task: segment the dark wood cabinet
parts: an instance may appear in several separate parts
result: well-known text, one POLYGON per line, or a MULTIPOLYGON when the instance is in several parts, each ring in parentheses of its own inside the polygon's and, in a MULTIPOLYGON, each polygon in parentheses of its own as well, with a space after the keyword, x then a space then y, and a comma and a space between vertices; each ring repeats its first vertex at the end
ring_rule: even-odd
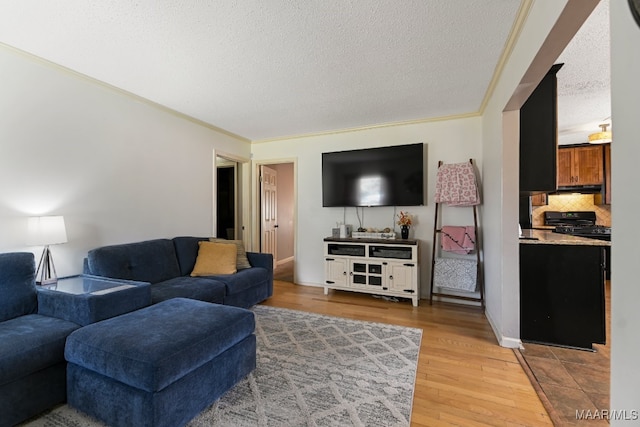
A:
POLYGON ((607 143, 604 147, 604 156, 605 178, 605 204, 611 204, 611 193, 612 195, 611 188, 611 145, 607 143))
POLYGON ((604 246, 578 245, 520 244, 520 338, 524 341, 587 349, 592 349, 592 343, 604 344, 606 340, 605 327, 605 278, 604 273, 605 253, 604 246))
POLYGON ((573 184, 573 162, 572 149, 559 148, 557 155, 557 186, 568 186, 573 184))
POLYGON ((599 145, 588 145, 590 146, 560 147, 557 154, 557 186, 560 187, 602 185, 604 180, 604 164, 603 157, 604 153, 603 146, 599 145))
POLYGON ((533 194, 531 197, 531 206, 545 206, 549 204, 549 196, 545 193, 542 193, 538 194, 533 194))
POLYGON ((548 205, 548 194, 546 193, 539 193, 541 194, 536 194, 531 196, 531 205, 534 206, 543 206, 548 205))
POLYGON ((557 80, 556 75, 563 64, 555 64, 520 109, 520 178, 519 182, 521 194, 532 194, 544 192, 555 192, 557 176, 556 172, 557 138, 557 80))
POLYGON ((604 164, 604 182, 603 189, 600 194, 596 194, 594 198, 594 202, 596 205, 611 204, 612 197, 611 184, 611 144, 604 144, 603 148, 604 164))

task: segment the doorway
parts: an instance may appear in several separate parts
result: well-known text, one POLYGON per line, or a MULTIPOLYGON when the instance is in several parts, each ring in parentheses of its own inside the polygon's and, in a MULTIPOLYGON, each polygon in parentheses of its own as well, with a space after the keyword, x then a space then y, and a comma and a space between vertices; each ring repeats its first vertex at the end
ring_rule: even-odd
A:
POLYGON ((259 245, 261 252, 273 253, 274 258, 274 279, 284 281, 295 282, 295 217, 296 213, 295 180, 295 161, 290 160, 262 162, 256 165, 257 177, 258 212, 257 225, 259 240, 259 245))
POLYGON ((242 164, 235 160, 217 155, 215 157, 215 187, 214 228, 216 237, 232 240, 237 239, 243 239, 243 227, 241 187, 241 183, 242 164))
POLYGON ((216 229, 216 237, 232 240, 235 239, 235 231, 236 227, 235 220, 235 167, 233 166, 219 166, 216 168, 217 176, 217 188, 216 229))

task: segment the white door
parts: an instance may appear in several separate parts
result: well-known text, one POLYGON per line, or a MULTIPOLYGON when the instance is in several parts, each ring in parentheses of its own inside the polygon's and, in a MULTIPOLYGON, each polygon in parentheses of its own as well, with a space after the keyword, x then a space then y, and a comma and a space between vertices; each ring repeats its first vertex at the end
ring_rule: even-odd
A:
POLYGON ((267 166, 260 165, 261 201, 261 252, 266 253, 272 253, 274 262, 274 269, 277 257, 277 171, 267 166))

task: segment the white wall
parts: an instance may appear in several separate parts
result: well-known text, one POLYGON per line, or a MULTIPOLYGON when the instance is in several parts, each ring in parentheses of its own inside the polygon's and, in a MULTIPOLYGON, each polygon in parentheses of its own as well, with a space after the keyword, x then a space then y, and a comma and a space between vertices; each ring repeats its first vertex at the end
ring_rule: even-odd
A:
POLYGON ((485 224, 485 279, 492 286, 487 286, 487 316, 501 345, 515 347, 519 345, 519 248, 517 228, 518 224, 519 158, 519 108, 556 60, 558 56, 594 6, 593 2, 572 1, 534 2, 514 49, 504 68, 483 116, 483 147, 485 190, 485 203, 482 208, 482 214, 485 224), (557 26, 550 40, 546 40, 560 16, 563 22, 557 26), (562 15, 566 5, 569 10, 579 9, 579 11, 562 15))
MULTIPOLYGON (((637 79, 640 74, 640 27, 633 21, 627 2, 611 1, 610 8, 611 32, 611 71, 613 140, 612 145, 612 185, 617 191, 613 194, 612 213, 612 296, 611 347, 611 407, 617 410, 640 413, 640 369, 637 364, 640 359, 640 311, 637 306, 640 301, 640 281, 638 271, 638 250, 637 245, 640 240, 640 230, 638 226, 638 214, 640 207, 640 197, 637 187, 640 156, 640 123, 638 116, 640 109, 640 86, 637 79)), ((611 421, 611 425, 638 425, 640 421, 636 418, 633 422, 623 420, 611 421)))
POLYGON ((179 235, 212 235, 212 189, 214 148, 249 159, 249 144, 177 116, 140 100, 27 55, 0 45, 0 188, 0 251, 31 250, 39 257, 42 248, 25 247, 26 217, 47 214, 64 215, 69 243, 52 247, 58 276, 81 273, 83 257, 90 248, 108 244, 179 235))
MULTIPOLYGON (((422 142, 426 144, 428 185, 427 205, 420 207, 398 207, 397 211, 408 210, 416 220, 409 236, 421 240, 421 291, 423 299, 428 296, 430 261, 434 206, 433 199, 438 159, 448 163, 464 162, 473 158, 482 169, 481 146, 481 119, 477 117, 464 119, 379 128, 253 144, 253 160, 259 162, 282 158, 297 158, 297 193, 298 199, 295 277, 299 283, 320 286, 324 282, 323 239, 331 234, 331 229, 345 217, 347 224, 359 225, 354 208, 322 208, 321 153, 326 152, 422 142)), ((380 228, 389 227, 400 231, 395 223, 393 207, 364 208, 364 226, 380 228)), ((451 224, 473 224, 472 210, 468 208, 449 208, 458 210, 450 213, 451 224)))
MULTIPOLYGON (((518 188, 519 140, 518 111, 505 113, 506 106, 516 91, 521 90, 518 86, 567 2, 554 1, 550 2, 535 2, 530 10, 527 21, 498 81, 482 118, 463 119, 366 130, 279 141, 254 145, 252 151, 256 160, 295 155, 299 158, 298 203, 297 279, 302 283, 320 285, 323 279, 322 240, 345 214, 340 208, 321 208, 321 152, 377 146, 424 142, 428 148, 428 206, 408 209, 418 218, 411 236, 421 240, 421 291, 424 298, 428 293, 428 287, 434 212, 433 199, 436 166, 439 159, 449 163, 476 159, 481 172, 482 193, 483 203, 480 208, 480 223, 484 256, 487 315, 502 346, 519 346, 519 283, 517 227, 518 221, 518 188)), ((365 226, 383 227, 393 225, 393 208, 368 208, 365 213, 365 226)), ((545 58, 539 70, 538 82, 557 58, 558 51, 555 57, 545 58)), ((346 211, 346 222, 357 225, 355 210, 351 208, 346 211)), ((452 221, 465 222, 462 211, 453 213, 452 221)))

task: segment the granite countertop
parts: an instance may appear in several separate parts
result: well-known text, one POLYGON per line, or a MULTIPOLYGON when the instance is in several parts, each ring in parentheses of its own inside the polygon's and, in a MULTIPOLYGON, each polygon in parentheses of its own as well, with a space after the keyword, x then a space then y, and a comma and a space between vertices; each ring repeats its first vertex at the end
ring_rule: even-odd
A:
POLYGON ((532 228, 532 229, 537 230, 553 230, 557 227, 556 226, 550 225, 549 226, 545 225, 534 225, 532 228))
POLYGON ((596 239, 574 236, 566 234, 556 233, 552 231, 537 229, 523 229, 523 235, 520 239, 520 244, 540 244, 563 245, 578 245, 601 246, 611 246, 611 242, 596 239))

